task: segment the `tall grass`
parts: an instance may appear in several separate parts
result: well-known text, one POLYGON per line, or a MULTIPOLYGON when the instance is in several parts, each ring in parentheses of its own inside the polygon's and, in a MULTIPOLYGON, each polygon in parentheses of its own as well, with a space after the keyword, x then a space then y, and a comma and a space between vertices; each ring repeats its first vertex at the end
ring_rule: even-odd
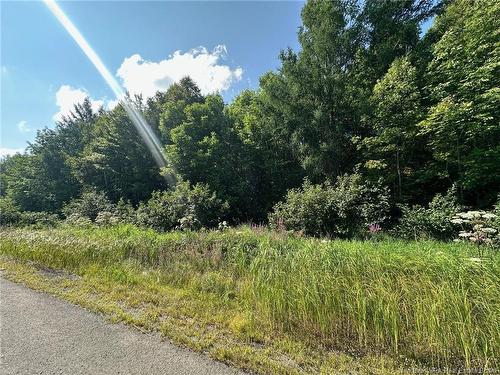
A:
POLYGON ((256 257, 251 267, 255 289, 256 299, 276 323, 287 329, 310 333, 337 346, 349 344, 361 349, 380 348, 448 365, 458 362, 469 364, 476 361, 483 362, 498 357, 500 340, 500 307, 499 258, 496 254, 478 261, 471 258, 471 249, 430 242, 412 243, 393 242, 371 243, 337 241, 327 244, 310 241, 293 241, 282 247, 267 245, 256 257))
POLYGON ((287 331, 299 338, 339 349, 362 352, 383 351, 398 356, 403 355, 428 362, 435 366, 464 366, 473 367, 499 365, 500 350, 500 253, 483 252, 480 259, 477 247, 461 244, 448 244, 430 241, 408 242, 389 240, 378 242, 344 241, 325 241, 291 237, 264 231, 257 233, 245 227, 222 232, 172 233, 162 234, 129 226, 118 226, 110 228, 64 228, 48 230, 5 230, 0 233, 1 253, 20 259, 34 261, 51 267, 83 274, 96 264, 116 270, 133 264, 137 267, 159 269, 163 275, 161 281, 174 285, 191 285, 202 291, 236 299, 245 308, 266 318, 275 329, 287 331))

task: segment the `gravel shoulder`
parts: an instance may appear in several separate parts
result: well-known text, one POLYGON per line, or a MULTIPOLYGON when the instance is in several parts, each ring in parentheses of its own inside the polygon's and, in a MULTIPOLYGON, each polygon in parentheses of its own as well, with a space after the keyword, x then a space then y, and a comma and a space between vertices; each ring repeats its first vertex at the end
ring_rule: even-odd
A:
POLYGON ((121 324, 112 324, 100 316, 46 294, 29 289, 0 277, 0 373, 11 374, 172 374, 176 375, 243 374, 239 371, 184 348, 180 348, 154 334, 145 334, 121 324))

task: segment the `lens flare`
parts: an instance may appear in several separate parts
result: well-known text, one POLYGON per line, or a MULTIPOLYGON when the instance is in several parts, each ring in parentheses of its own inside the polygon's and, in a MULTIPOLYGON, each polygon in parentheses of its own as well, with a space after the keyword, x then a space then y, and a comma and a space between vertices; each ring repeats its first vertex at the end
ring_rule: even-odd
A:
MULTIPOLYGON (((127 96, 117 81, 104 64, 100 58, 76 27, 54 0, 43 0, 46 5, 78 45, 95 67, 121 103, 138 132, 151 153, 155 161, 160 169, 167 166, 166 159, 162 151, 162 147, 160 141, 138 109, 133 104, 127 96)), ((175 183, 173 175, 167 175, 167 181, 170 185, 175 183)))

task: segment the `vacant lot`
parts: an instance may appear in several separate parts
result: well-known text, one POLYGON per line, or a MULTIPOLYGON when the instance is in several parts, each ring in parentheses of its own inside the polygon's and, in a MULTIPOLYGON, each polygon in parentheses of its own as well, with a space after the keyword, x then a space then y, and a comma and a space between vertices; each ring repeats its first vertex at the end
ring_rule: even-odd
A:
POLYGON ((356 370, 361 373, 386 373, 403 372, 412 368, 475 369, 498 368, 500 353, 500 254, 465 244, 446 244, 432 241, 408 242, 388 240, 378 242, 314 240, 244 227, 221 231, 159 233, 130 226, 117 226, 109 228, 4 229, 0 234, 2 268, 6 277, 49 292, 144 330, 157 330, 177 342, 243 368, 265 373, 309 373, 356 370))

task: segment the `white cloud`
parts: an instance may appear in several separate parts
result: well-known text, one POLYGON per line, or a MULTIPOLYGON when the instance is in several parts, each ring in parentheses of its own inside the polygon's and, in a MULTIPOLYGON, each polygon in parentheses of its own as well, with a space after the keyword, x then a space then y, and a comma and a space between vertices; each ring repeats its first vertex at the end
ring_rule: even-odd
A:
POLYGON ((104 99, 95 99, 91 98, 88 92, 84 89, 74 88, 68 85, 62 85, 56 93, 56 103, 60 110, 52 117, 57 121, 61 120, 63 116, 68 115, 73 109, 75 104, 82 103, 86 97, 90 97, 92 108, 95 112, 105 103, 104 99))
POLYGON ((108 100, 106 104, 106 109, 108 110, 112 110, 119 104, 119 100, 117 99, 115 100, 108 100))
POLYGON ((21 120, 17 125, 17 129, 18 127, 19 131, 24 133, 31 132, 32 130, 28 125, 26 120, 21 120))
POLYGON ((8 72, 8 70, 6 66, 2 65, 1 68, 1 73, 6 75, 8 72))
POLYGON ((145 60, 138 54, 125 58, 117 72, 117 76, 121 78, 124 87, 132 94, 142 94, 144 98, 153 96, 157 90, 164 91, 175 82, 186 76, 190 76, 198 85, 203 94, 227 90, 235 82, 241 79, 243 71, 240 67, 233 69, 218 62, 226 57, 227 51, 225 45, 219 45, 210 52, 203 46, 184 53, 177 51, 167 59, 155 62, 145 60))
MULTIPOLYGON (((125 58, 117 72, 117 76, 121 78, 124 88, 132 94, 142 94, 144 99, 153 96, 158 90, 165 91, 170 85, 189 75, 199 86, 202 94, 206 94, 229 89, 233 83, 242 79, 243 70, 239 67, 233 69, 227 65, 221 64, 220 61, 225 59, 228 49, 223 45, 218 45, 210 52, 204 47, 199 47, 184 53, 177 51, 164 60, 158 62, 146 61, 138 54, 125 58)), ((108 110, 114 109, 120 100, 98 99, 90 97, 88 91, 82 88, 75 88, 69 85, 61 85, 56 93, 56 103, 60 110, 52 117, 56 121, 61 120, 63 116, 70 114, 75 104, 82 103, 86 97, 90 98, 93 110, 97 111, 101 106, 108 110)), ((28 131, 26 123, 17 125, 21 131, 28 131)))
POLYGON ((0 147, 0 158, 2 158, 9 155, 13 155, 17 153, 22 153, 26 150, 23 148, 16 148, 18 149, 10 148, 0 147))

